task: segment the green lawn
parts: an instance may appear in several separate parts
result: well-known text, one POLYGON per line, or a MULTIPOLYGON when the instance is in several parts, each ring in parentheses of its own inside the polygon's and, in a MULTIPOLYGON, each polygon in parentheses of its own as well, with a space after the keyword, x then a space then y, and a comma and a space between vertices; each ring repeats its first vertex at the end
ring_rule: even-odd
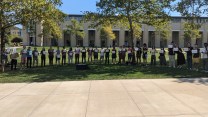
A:
MULTIPOLYGON (((39 67, 30 69, 13 71, 9 71, 9 70, 4 73, 0 73, 0 83, 6 83, 27 82, 35 82, 56 81, 62 81, 83 80, 104 80, 123 79, 148 79, 169 78, 188 78, 192 77, 195 78, 204 77, 208 77, 208 74, 204 72, 191 71, 184 68, 180 69, 178 68, 160 67, 159 65, 154 67, 155 66, 141 66, 137 65, 133 66, 129 65, 111 65, 97 64, 99 65, 90 64, 89 66, 90 70, 78 71, 76 69, 75 65, 58 66, 54 65, 55 66, 39 67)), ((160 54, 157 54, 157 63, 158 61, 158 55, 160 54)), ((150 62, 150 56, 147 61, 150 62)), ((38 48, 39 50, 42 48, 38 48)), ((46 60, 48 61, 48 57, 46 60)), ((20 49, 17 50, 20 51, 20 49)), ((168 57, 165 58, 168 59, 168 57)), ((17 61, 20 62, 20 60, 17 61)))
POLYGON ((86 80, 103 80, 124 79, 147 79, 168 78, 181 78, 198 77, 196 78, 203 77, 208 77, 208 73, 192 71, 186 69, 182 69, 163 67, 156 67, 148 66, 144 67, 140 66, 114 65, 89 65, 90 69, 90 70, 77 71, 75 65, 68 65, 66 66, 54 66, 42 68, 40 68, 42 67, 23 70, 11 71, 4 73, 3 72, 0 76, 0 83, 29 82, 38 82, 53 81, 57 81, 86 80))

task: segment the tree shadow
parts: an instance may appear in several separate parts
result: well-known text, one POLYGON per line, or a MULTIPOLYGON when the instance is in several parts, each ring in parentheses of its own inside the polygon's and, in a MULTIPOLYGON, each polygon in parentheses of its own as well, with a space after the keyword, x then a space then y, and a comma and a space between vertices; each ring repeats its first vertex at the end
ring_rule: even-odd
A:
MULTIPOLYGON (((151 66, 147 66, 147 67, 135 65, 136 66, 126 65, 105 65, 101 64, 103 65, 89 65, 90 70, 76 70, 76 66, 74 65, 60 66, 53 66, 41 67, 24 70, 12 71, 3 74, 4 77, 14 78, 17 77, 24 77, 24 81, 27 82, 37 82, 58 81, 68 81, 87 80, 104 80, 125 79, 141 79, 146 78, 150 79, 161 78, 199 78, 208 77, 208 74, 201 72, 192 71, 185 69, 176 69, 167 67, 151 66)), ((181 79, 181 82, 183 82, 183 79, 181 79)), ((192 80, 188 81, 192 83, 192 80)), ((206 82, 208 82, 207 79, 206 82)), ((186 81, 185 79, 184 82, 186 81)), ((200 81, 203 82, 205 81, 200 81)))

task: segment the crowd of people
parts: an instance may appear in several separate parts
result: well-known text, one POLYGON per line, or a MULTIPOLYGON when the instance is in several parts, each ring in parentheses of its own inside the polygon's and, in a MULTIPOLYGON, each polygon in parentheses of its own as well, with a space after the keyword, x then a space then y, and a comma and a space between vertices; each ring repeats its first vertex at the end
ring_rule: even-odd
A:
POLYGON ((180 68, 186 64, 188 69, 199 70, 201 66, 204 70, 208 70, 208 44, 204 42, 204 47, 200 49, 196 43, 193 48, 189 42, 188 47, 183 49, 179 47, 173 42, 168 46, 168 50, 161 48, 158 51, 154 46, 148 49, 147 44, 144 43, 142 47, 138 46, 139 47, 129 47, 121 46, 118 48, 112 47, 114 48, 104 48, 98 49, 97 47, 93 48, 91 47, 87 48, 83 47, 82 48, 78 47, 74 48, 70 47, 68 51, 64 46, 61 50, 58 46, 55 50, 51 47, 47 50, 43 47, 40 53, 36 47, 32 50, 32 48, 30 47, 23 46, 23 49, 18 53, 15 48, 11 51, 4 50, 3 55, 3 60, 5 64, 9 63, 8 59, 10 54, 11 64, 11 70, 17 70, 18 57, 21 57, 20 68, 22 69, 35 67, 39 66, 39 55, 40 57, 40 62, 42 67, 46 67, 46 59, 49 58, 49 65, 55 65, 78 64, 82 64, 80 63, 86 64, 87 62, 90 64, 133 64, 133 65, 137 64, 141 64, 145 66, 147 65, 147 59, 150 55, 151 59, 150 65, 156 65, 157 58, 155 54, 159 54, 159 64, 162 66, 167 66, 166 57, 166 53, 168 53, 169 59, 169 67, 176 67, 180 68), (202 61, 202 67, 200 64, 202 61), (111 61, 109 60, 111 56, 111 61), (68 62, 67 60, 68 57, 68 62))

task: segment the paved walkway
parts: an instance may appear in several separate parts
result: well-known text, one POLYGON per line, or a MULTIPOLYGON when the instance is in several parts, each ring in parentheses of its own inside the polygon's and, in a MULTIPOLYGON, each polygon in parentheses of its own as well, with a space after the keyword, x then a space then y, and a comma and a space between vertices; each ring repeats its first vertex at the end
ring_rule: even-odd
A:
POLYGON ((27 83, 5 84, 0 84, 0 116, 3 117, 208 117, 208 79, 169 79, 165 80, 124 80, 102 81, 89 81, 57 82, 35 83, 25 84, 27 83))

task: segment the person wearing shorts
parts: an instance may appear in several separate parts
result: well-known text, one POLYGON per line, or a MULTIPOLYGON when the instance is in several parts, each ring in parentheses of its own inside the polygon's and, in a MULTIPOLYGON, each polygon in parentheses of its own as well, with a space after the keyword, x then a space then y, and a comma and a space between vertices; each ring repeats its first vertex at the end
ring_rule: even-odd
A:
POLYGON ((87 53, 88 51, 88 62, 92 63, 90 62, 92 62, 92 58, 93 50, 92 48, 88 48, 87 53))
POLYGON ((112 52, 112 64, 116 64, 117 52, 115 48, 116 47, 113 47, 112 52))
POLYGON ((73 62, 73 53, 74 55, 72 47, 70 47, 68 53, 68 64, 72 64, 73 62))
POLYGON ((148 51, 147 44, 145 42, 143 45, 143 51, 142 49, 143 55, 142 56, 143 60, 143 64, 146 66, 147 65, 147 61, 148 51))

